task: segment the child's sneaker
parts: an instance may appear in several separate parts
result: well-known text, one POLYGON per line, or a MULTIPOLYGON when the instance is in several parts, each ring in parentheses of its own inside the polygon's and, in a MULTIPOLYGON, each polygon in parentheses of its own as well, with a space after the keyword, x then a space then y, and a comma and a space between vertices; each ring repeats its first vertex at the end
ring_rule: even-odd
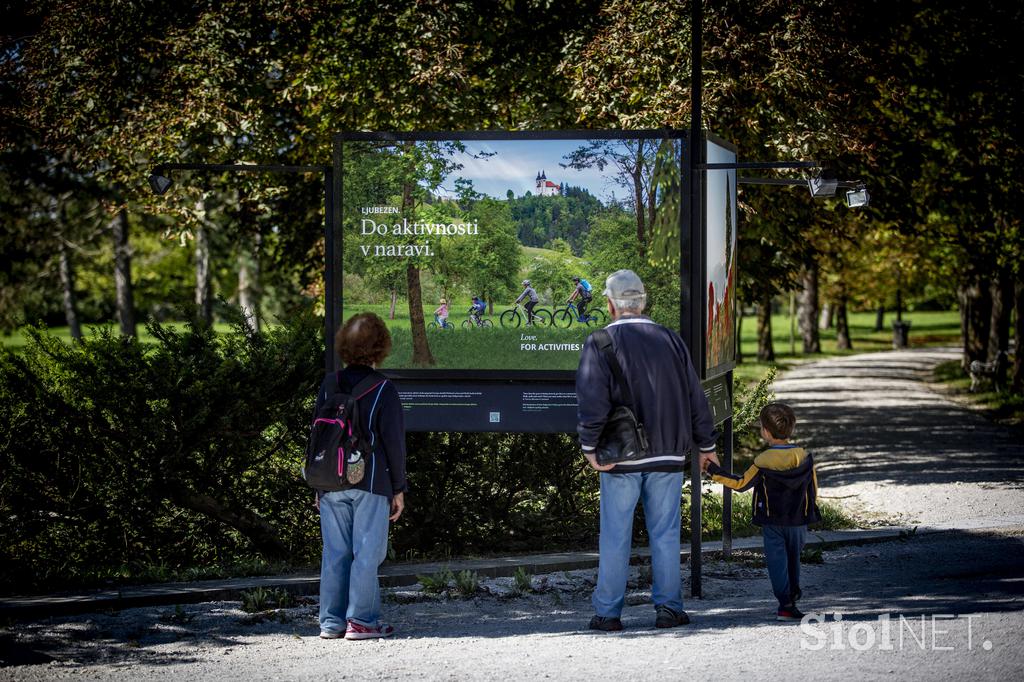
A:
POLYGON ((346 640, 357 640, 381 638, 390 636, 394 633, 394 629, 391 625, 381 624, 375 627, 366 626, 349 619, 346 632, 344 636, 346 640))
POLYGON ((321 630, 319 637, 322 639, 336 639, 344 637, 345 633, 343 632, 321 630))
POLYGON ((780 607, 777 612, 777 621, 787 621, 785 622, 800 621, 803 619, 804 615, 801 611, 799 611, 795 605, 786 606, 780 607))

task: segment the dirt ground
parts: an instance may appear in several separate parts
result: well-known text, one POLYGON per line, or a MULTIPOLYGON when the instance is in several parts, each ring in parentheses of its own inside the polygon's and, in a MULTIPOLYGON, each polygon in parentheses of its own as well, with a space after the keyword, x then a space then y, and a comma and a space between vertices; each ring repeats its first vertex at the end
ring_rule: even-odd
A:
POLYGON ((781 674, 793 679, 824 679, 845 668, 857 671, 858 678, 875 679, 898 673, 903 679, 1020 679, 1024 672, 1024 529, 1004 529, 998 532, 930 534, 894 542, 825 551, 821 563, 804 565, 802 609, 821 618, 806 626, 774 622, 773 600, 760 556, 749 554, 729 563, 713 561, 706 564, 705 599, 687 601, 693 624, 670 630, 655 630, 644 568, 635 568, 622 633, 596 633, 586 629, 595 570, 533 577, 534 593, 511 594, 511 579, 484 581, 474 597, 426 595, 418 588, 387 590, 385 612, 398 631, 390 640, 355 642, 319 639, 314 601, 260 615, 243 613, 238 602, 135 609, 118 613, 56 618, 4 628, 0 637, 0 678, 15 680, 85 679, 177 680, 326 679, 606 679, 611 675, 624 680, 685 677, 720 679, 781 674), (886 639, 880 616, 889 619, 886 639))

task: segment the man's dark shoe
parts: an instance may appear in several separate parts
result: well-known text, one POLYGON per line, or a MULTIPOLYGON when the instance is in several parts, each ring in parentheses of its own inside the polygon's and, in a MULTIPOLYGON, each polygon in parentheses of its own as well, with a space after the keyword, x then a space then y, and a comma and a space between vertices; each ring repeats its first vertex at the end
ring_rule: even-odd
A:
POLYGON ((777 612, 777 621, 793 622, 803 620, 804 614, 793 604, 786 606, 781 606, 777 612))
POLYGON ((664 605, 656 606, 656 622, 655 624, 657 628, 670 628, 690 624, 690 619, 685 611, 677 612, 664 605))
POLYGON ((619 617, 605 617, 594 615, 589 624, 589 629, 610 632, 623 630, 623 626, 619 617))

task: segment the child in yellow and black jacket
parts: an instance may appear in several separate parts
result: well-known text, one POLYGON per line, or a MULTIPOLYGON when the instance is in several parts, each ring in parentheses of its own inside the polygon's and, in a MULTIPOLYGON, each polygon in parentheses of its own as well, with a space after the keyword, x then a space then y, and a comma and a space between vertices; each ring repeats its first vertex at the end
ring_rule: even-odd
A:
POLYGON ((713 481, 738 491, 753 489, 753 523, 762 527, 765 557, 774 594, 778 600, 777 621, 800 621, 804 615, 795 607, 800 595, 800 555, 805 543, 808 524, 821 521, 816 502, 818 486, 812 457, 802 448, 789 443, 796 421, 795 412, 783 403, 772 403, 764 407, 760 414, 761 434, 770 446, 755 458, 754 462, 741 477, 727 472, 712 461, 706 465, 713 481))

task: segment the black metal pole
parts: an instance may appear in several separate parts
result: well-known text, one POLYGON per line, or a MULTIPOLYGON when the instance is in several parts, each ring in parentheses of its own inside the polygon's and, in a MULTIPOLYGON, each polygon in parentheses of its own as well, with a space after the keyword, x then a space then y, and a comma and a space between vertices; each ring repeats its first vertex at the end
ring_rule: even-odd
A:
POLYGON ((335 268, 335 218, 333 209, 334 201, 334 176, 332 168, 327 168, 324 173, 324 232, 325 246, 324 250, 325 266, 324 299, 325 323, 324 333, 325 341, 325 370, 329 372, 334 370, 335 356, 333 344, 337 321, 335 314, 334 298, 336 273, 335 268))
MULTIPOLYGON (((704 352, 703 347, 703 266, 693 267, 704 262, 703 215, 702 186, 700 168, 704 164, 705 148, 702 132, 702 73, 701 64, 702 42, 702 0, 691 0, 691 118, 688 143, 689 151, 691 250, 690 264, 691 268, 690 309, 691 339, 697 341, 690 349, 702 377, 704 352)), ((691 528, 690 569, 690 596, 699 599, 702 595, 701 529, 702 525, 700 457, 698 452, 693 452, 691 458, 690 524, 691 528)))
MULTIPOLYGON (((732 493, 731 489, 723 487, 722 520, 722 549, 723 557, 727 559, 731 556, 732 542, 732 493)), ((723 424, 723 458, 722 465, 725 470, 731 473, 733 465, 733 419, 731 415, 723 424)), ((730 411, 732 408, 732 397, 733 373, 731 370, 727 375, 727 381, 730 397, 729 401, 730 411)))

